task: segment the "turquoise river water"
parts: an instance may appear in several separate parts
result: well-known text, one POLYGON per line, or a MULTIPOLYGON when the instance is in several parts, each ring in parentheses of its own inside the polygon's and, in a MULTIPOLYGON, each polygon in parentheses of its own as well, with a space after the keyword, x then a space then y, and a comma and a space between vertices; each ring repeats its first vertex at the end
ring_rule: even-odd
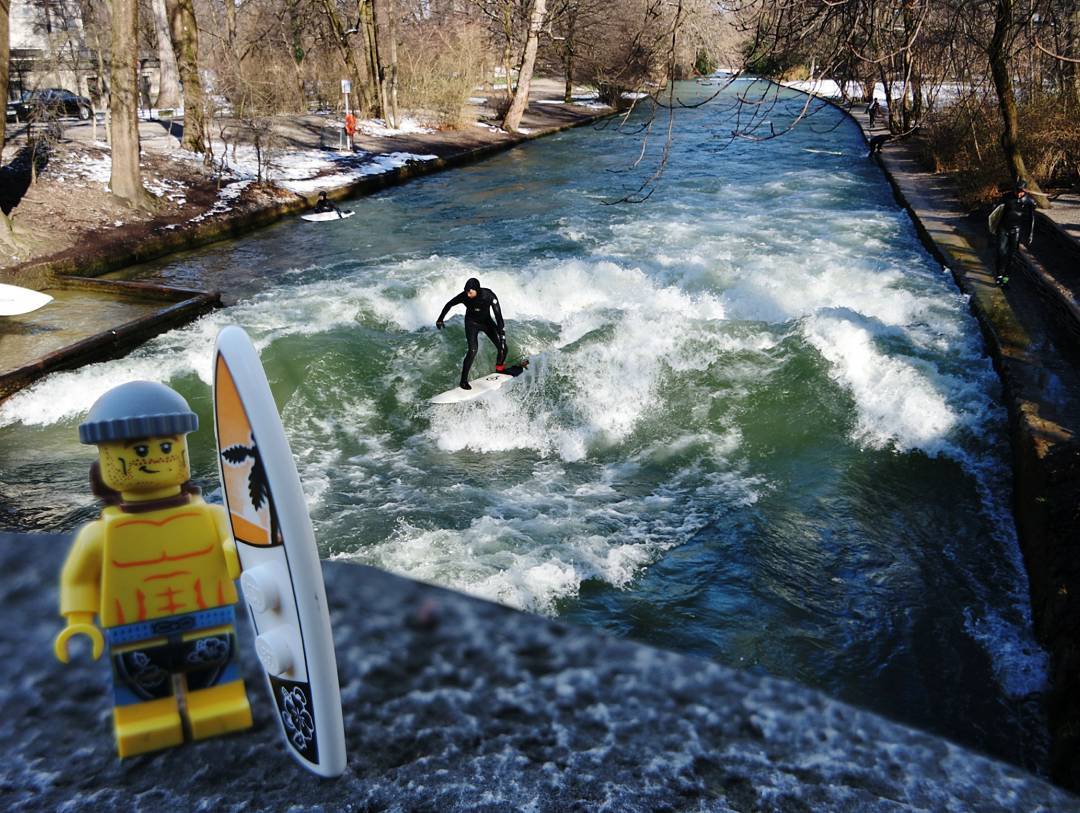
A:
MULTIPOLYGON (((1040 701, 1047 659, 1032 639, 1025 579, 1010 511, 1011 475, 1000 388, 965 298, 922 246, 852 123, 828 108, 780 139, 727 143, 731 114, 716 102, 677 114, 672 156, 655 194, 641 205, 604 206, 651 170, 660 145, 654 137, 638 170, 627 171, 641 149, 640 136, 589 126, 535 142, 469 167, 424 178, 349 204, 357 216, 338 223, 285 222, 246 237, 137 269, 134 277, 222 289, 230 306, 158 338, 124 358, 52 376, 0 406, 0 526, 25 530, 69 530, 97 513, 86 479, 94 451, 77 443, 76 426, 96 396, 135 377, 167 382, 188 397, 204 427, 190 439, 197 477, 217 499, 208 385, 213 338, 225 323, 244 326, 259 346, 296 456, 323 556, 368 564, 607 632, 797 681, 1037 770, 1046 760, 1040 701), (465 341, 460 312, 436 332, 437 312, 471 275, 496 291, 503 305, 512 351, 532 358, 529 374, 480 403, 432 408, 425 399, 455 384, 465 341)), ((803 103, 795 98, 770 112, 780 127, 803 103)), ((494 354, 485 343, 475 371, 490 371, 494 354)), ((705 92, 686 84, 684 99, 705 92)))

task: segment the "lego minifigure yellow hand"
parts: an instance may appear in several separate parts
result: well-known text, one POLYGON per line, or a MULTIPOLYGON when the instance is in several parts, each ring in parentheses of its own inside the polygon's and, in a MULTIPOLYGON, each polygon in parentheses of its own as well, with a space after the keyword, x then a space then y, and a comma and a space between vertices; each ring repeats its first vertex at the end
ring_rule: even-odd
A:
POLYGON ((68 615, 68 626, 58 634, 54 643, 54 654, 63 663, 69 663, 68 643, 73 636, 81 634, 86 635, 91 639, 93 660, 97 660, 101 656, 104 646, 104 639, 102 633, 93 623, 93 613, 87 613, 75 612, 68 615))
POLYGON ((222 544, 225 561, 229 578, 235 581, 240 578, 241 570, 241 566, 236 546, 234 539, 230 536, 223 539, 222 544))

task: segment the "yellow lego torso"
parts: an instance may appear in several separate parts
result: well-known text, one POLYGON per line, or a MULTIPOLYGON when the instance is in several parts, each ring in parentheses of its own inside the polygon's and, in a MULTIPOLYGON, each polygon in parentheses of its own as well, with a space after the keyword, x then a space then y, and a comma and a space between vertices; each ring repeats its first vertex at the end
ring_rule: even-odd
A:
POLYGON ((232 604, 238 601, 236 589, 228 574, 222 543, 213 515, 214 507, 208 505, 199 497, 193 497, 187 505, 142 513, 126 513, 113 506, 107 507, 101 514, 102 532, 100 623, 104 628, 232 604))

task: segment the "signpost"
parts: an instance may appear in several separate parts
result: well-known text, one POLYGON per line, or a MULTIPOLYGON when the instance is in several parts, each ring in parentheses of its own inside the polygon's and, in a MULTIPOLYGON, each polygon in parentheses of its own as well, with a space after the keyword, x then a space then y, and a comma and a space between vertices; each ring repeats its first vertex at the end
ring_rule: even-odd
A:
MULTIPOLYGON (((350 114, 349 98, 351 91, 351 80, 347 79, 341 79, 341 91, 344 97, 345 115, 347 121, 350 114)), ((345 127, 343 127, 340 134, 339 143, 339 151, 352 152, 352 134, 347 132, 345 127)))

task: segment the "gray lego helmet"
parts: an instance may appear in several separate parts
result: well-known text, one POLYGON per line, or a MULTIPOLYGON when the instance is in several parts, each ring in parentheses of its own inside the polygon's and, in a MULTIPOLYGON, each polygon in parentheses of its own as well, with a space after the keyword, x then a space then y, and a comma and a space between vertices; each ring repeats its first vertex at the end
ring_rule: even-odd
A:
POLYGON ((100 397, 92 406, 85 421, 79 425, 79 438, 82 443, 89 444, 186 434, 198 429, 198 418, 183 397, 164 384, 146 381, 134 381, 115 387, 100 397))

